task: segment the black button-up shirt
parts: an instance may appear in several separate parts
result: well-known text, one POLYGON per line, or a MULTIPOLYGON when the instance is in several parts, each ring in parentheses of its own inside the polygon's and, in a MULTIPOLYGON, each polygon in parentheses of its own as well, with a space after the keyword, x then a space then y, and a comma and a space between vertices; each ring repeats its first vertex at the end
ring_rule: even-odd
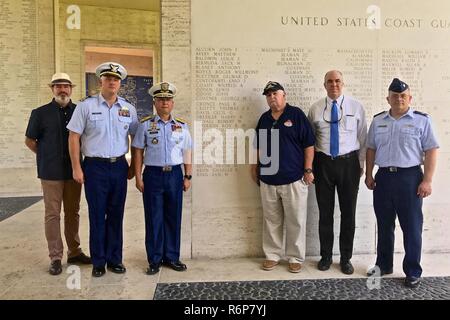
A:
POLYGON ((65 128, 71 118, 76 105, 71 102, 63 108, 53 99, 50 103, 33 110, 31 114, 26 132, 26 137, 37 140, 37 155, 36 157, 38 178, 49 180, 67 180, 72 179, 72 170, 68 147, 68 141, 69 131, 65 128))

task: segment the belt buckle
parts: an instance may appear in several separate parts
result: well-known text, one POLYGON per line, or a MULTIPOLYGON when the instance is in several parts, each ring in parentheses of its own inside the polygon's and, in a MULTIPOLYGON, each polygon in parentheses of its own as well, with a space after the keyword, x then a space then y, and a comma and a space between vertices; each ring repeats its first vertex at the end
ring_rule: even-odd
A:
POLYGON ((172 171, 172 166, 163 166, 162 169, 163 172, 168 172, 172 171))
POLYGON ((117 161, 118 157, 111 157, 110 160, 111 163, 115 163, 117 161))
POLYGON ((390 167, 388 168, 389 172, 397 172, 397 167, 390 167))

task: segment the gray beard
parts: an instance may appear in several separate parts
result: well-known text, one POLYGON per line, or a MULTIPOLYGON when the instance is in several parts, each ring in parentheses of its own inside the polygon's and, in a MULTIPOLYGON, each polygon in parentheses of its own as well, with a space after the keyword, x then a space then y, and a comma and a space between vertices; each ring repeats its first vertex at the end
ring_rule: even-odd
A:
POLYGON ((63 96, 56 96, 54 97, 56 102, 63 107, 67 106, 67 105, 70 101, 70 97, 65 95, 63 96))

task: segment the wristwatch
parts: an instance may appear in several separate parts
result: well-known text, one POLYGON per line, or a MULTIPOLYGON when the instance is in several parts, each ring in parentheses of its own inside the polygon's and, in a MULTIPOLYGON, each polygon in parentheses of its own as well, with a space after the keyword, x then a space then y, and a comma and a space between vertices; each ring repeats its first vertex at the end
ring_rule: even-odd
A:
POLYGON ((189 180, 190 180, 192 179, 192 175, 184 175, 184 179, 185 178, 189 180))
POLYGON ((313 172, 312 168, 305 168, 304 171, 304 173, 309 174, 313 173, 313 172))

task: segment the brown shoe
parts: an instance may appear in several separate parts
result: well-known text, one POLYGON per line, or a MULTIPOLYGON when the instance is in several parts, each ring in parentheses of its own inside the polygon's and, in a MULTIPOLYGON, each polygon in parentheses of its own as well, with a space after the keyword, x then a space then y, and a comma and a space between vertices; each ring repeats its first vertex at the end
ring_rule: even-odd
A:
POLYGON ((274 269, 279 263, 278 261, 270 260, 265 260, 262 265, 262 269, 268 271, 270 271, 274 269))
POLYGON ((51 262, 49 269, 49 273, 52 275, 57 275, 61 274, 62 270, 62 267, 61 260, 55 260, 51 262))
POLYGON ((289 272, 295 273, 299 273, 301 270, 302 265, 299 263, 289 263, 289 264, 288 268, 289 272))
POLYGON ((79 255, 72 257, 68 258, 67 261, 68 264, 91 264, 91 258, 83 253, 82 251, 79 255))

